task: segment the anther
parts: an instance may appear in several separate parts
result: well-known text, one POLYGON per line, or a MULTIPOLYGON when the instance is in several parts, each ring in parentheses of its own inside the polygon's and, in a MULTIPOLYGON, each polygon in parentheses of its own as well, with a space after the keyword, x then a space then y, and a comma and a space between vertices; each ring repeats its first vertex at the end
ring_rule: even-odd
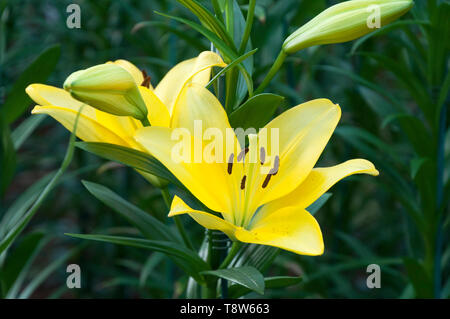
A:
POLYGON ((268 174, 267 174, 265 179, 262 185, 262 188, 265 188, 268 184, 270 180, 272 175, 270 173, 268 174))
POLYGON ((277 155, 274 160, 274 164, 273 168, 269 171, 269 174, 274 175, 276 175, 278 171, 279 167, 279 156, 277 155))
POLYGON ((262 146, 260 149, 260 162, 262 166, 265 162, 265 150, 262 146))
POLYGON ((228 159, 228 165, 227 170, 228 174, 232 175, 230 174, 232 174, 232 170, 234 155, 234 153, 231 153, 228 159))
POLYGON ((247 146, 245 149, 241 150, 242 151, 238 154, 237 159, 237 161, 240 162, 242 160, 249 150, 249 149, 247 146))
POLYGON ((151 79, 147 74, 145 70, 142 70, 142 74, 144 79, 141 84, 141 86, 147 87, 148 88, 150 87, 150 83, 151 79))
POLYGON ((244 175, 241 181, 241 184, 240 187, 242 191, 245 187, 246 177, 246 176, 247 175, 244 175))

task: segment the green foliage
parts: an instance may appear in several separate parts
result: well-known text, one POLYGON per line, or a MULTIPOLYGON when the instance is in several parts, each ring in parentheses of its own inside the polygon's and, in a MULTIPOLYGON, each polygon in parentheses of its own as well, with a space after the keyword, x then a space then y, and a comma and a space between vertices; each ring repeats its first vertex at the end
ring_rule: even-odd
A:
POLYGON ((20 0, 0 2, 0 194, 0 296, 7 298, 50 297, 158 298, 218 296, 217 281, 231 299, 243 296, 286 298, 450 298, 450 263, 448 199, 450 195, 449 64, 450 2, 437 0, 417 1, 412 11, 402 19, 373 32, 351 43, 308 48, 294 55, 277 59, 284 38, 329 5, 329 1, 266 0, 256 1, 161 1, 87 1, 82 4, 82 29, 65 28, 65 1, 55 1, 20 0), (314 98, 328 98, 342 107, 342 120, 317 166, 329 166, 359 156, 371 160, 380 172, 380 177, 355 176, 334 186, 332 190, 307 208, 319 220, 325 241, 325 255, 318 257, 300 256, 267 246, 243 244, 226 268, 218 270, 210 266, 211 257, 222 258, 204 238, 204 229, 187 217, 180 217, 194 249, 187 249, 172 219, 166 217, 168 210, 159 191, 135 172, 144 171, 170 182, 170 194, 177 194, 193 207, 205 209, 162 164, 148 154, 123 147, 102 143, 70 142, 65 161, 61 157, 67 144, 67 131, 50 118, 28 114, 31 102, 24 90, 28 84, 37 82, 61 86, 65 78, 76 70, 119 58, 128 59, 149 73, 153 86, 175 64, 212 48, 229 64, 214 75, 208 86, 223 101, 232 127, 261 127, 287 108, 314 98), (69 260, 82 265, 86 283, 80 291, 68 291, 65 287, 65 267, 69 260), (382 266, 382 288, 369 290, 365 285, 367 265, 373 262, 382 266), (271 79, 265 80, 274 63, 278 69, 271 79), (63 233, 86 233, 71 236, 84 239, 76 241, 63 233), (91 240, 106 242, 114 245, 93 244, 91 240), (85 152, 72 153, 74 145, 85 152))

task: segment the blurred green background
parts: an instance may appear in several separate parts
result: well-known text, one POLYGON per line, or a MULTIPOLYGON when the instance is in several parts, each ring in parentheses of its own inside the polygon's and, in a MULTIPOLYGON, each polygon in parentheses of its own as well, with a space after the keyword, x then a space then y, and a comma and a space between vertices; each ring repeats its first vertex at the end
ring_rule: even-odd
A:
MULTIPOLYGON (((316 215, 324 235, 325 255, 318 257, 299 256, 283 250, 264 274, 302 276, 303 282, 288 288, 268 290, 263 298, 379 298, 450 297, 450 250, 448 245, 449 149, 448 113, 443 112, 448 106, 449 5, 447 1, 417 0, 414 9, 389 29, 361 41, 310 48, 288 58, 285 66, 266 91, 285 96, 287 101, 277 112, 314 98, 328 98, 341 106, 343 113, 341 121, 317 166, 333 165, 352 158, 362 157, 373 161, 381 173, 379 177, 357 176, 345 179, 330 190, 334 194, 316 215), (369 289, 366 285, 368 264, 379 264, 381 268, 381 289, 369 289)), ((73 160, 61 183, 54 189, 10 250, 1 275, 4 292, 19 278, 16 296, 42 298, 183 298, 187 278, 163 255, 133 248, 83 241, 64 236, 65 232, 82 233, 138 234, 127 222, 93 197, 81 184, 82 179, 105 185, 154 216, 165 221, 166 209, 160 193, 132 169, 108 162, 76 148, 73 160), (69 290, 66 286, 66 266, 72 262, 81 266, 83 288, 69 290)), ((76 70, 119 58, 130 60, 149 74, 154 85, 176 63, 210 49, 210 42, 188 27, 153 13, 157 11, 196 20, 195 16, 175 1, 92 1, 0 0, 0 104, 5 104, 22 72, 45 50, 53 46, 53 55, 60 55, 58 62, 45 83, 61 87, 66 77, 76 70), (66 28, 66 7, 73 2, 79 4, 81 9, 81 29, 66 28)), ((70 134, 52 118, 44 118, 16 151, 15 165, 8 167, 2 163, 1 172, 2 178, 14 172, 1 198, 0 218, 29 187, 61 165, 70 134)), ((286 36, 321 11, 339 1, 257 0, 255 24, 251 36, 253 48, 260 48, 255 55, 254 82, 259 83, 275 59, 286 36)), ((25 99, 22 113, 9 124, 12 134, 30 116, 31 100, 25 99)), ((205 229, 188 218, 183 218, 198 248, 205 229)), ((238 1, 245 16, 247 1, 238 1)))

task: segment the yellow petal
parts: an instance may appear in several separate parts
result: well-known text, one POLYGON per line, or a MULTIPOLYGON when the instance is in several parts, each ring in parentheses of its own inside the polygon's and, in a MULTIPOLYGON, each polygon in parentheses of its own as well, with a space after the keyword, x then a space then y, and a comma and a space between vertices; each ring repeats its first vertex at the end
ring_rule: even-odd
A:
MULTIPOLYGON (((68 92, 62 89, 55 87, 47 85, 41 84, 31 84, 26 88, 26 92, 30 97, 35 102, 40 105, 50 105, 62 107, 71 109, 77 113, 83 103, 74 99, 68 92)), ((83 115, 96 119, 95 109, 90 106, 85 104, 85 106, 83 109, 83 115)))
POLYGON ((144 149, 156 158, 174 174, 192 193, 196 197, 204 204, 212 210, 226 214, 231 211, 231 195, 227 183, 226 171, 222 171, 216 163, 194 162, 194 142, 192 137, 187 129, 182 130, 186 135, 177 136, 177 132, 181 130, 162 127, 151 126, 142 128, 137 131, 135 137, 136 141, 140 143, 144 149), (187 158, 177 157, 181 152, 187 153, 187 158))
MULTIPOLYGON (((228 189, 227 193, 231 195, 229 202, 236 206, 239 200, 240 184, 243 174, 243 170, 242 163, 233 163, 233 175, 228 175, 228 160, 231 153, 235 154, 233 159, 236 160, 237 155, 240 151, 240 146, 235 134, 229 123, 227 115, 223 107, 214 95, 207 89, 195 83, 191 83, 186 86, 181 93, 172 115, 171 128, 184 128, 188 130, 192 136, 198 137, 198 140, 202 140, 202 152, 195 155, 201 155, 201 160, 205 165, 216 166, 215 169, 224 175, 222 187, 228 189)), ((225 214, 232 212, 230 211, 220 211, 225 214)), ((229 219, 230 215, 224 218, 229 219)))
POLYGON ((135 65, 128 61, 126 60, 120 59, 113 62, 107 62, 109 63, 113 63, 120 66, 130 73, 133 77, 135 82, 139 87, 141 85, 144 79, 141 69, 140 71, 135 65))
POLYGON ((189 83, 196 83, 203 86, 208 83, 210 76, 211 68, 215 66, 221 67, 225 67, 226 65, 218 54, 210 51, 203 51, 198 57, 184 61, 178 64, 169 71, 160 82, 155 89, 155 93, 167 107, 170 113, 172 113, 173 108, 178 97, 184 86, 189 83))
MULTIPOLYGON (((91 142, 105 142, 125 146, 129 146, 125 141, 116 134, 88 116, 81 114, 78 123, 76 134, 81 140, 91 142)), ((75 120, 78 112, 73 110, 73 109, 56 106, 36 106, 32 111, 33 114, 47 114, 51 116, 56 120, 61 123, 64 127, 70 131, 72 131, 74 126, 75 120)))
POLYGON ((324 248, 322 234, 319 225, 313 216, 305 210, 295 207, 285 207, 251 224, 249 230, 239 228, 235 233, 237 240, 244 242, 272 246, 304 255, 322 255, 324 248))
POLYGON ((153 91, 145 87, 141 86, 139 88, 142 98, 143 98, 148 110, 148 120, 152 126, 156 126, 169 127, 170 123, 170 116, 169 112, 167 108, 156 95, 153 91))
POLYGON ((88 105, 76 100, 65 90, 51 86, 40 84, 31 84, 26 89, 27 94, 38 104, 45 106, 45 109, 34 108, 33 113, 47 113, 62 123, 62 121, 67 124, 66 128, 70 130, 74 127, 71 121, 67 122, 67 117, 72 118, 74 113, 77 114, 81 106, 84 105, 82 115, 86 118, 95 123, 94 127, 102 126, 103 128, 96 130, 95 134, 91 132, 85 134, 91 138, 85 139, 79 136, 82 140, 89 141, 99 141, 98 133, 105 130, 109 131, 101 141, 116 144, 117 139, 116 135, 120 137, 121 141, 120 146, 126 140, 126 146, 142 149, 134 140, 133 136, 136 129, 143 126, 140 122, 129 117, 123 117, 115 116, 105 112, 100 111, 88 105), (74 112, 65 115, 62 110, 68 109, 74 112), (46 109, 51 106, 59 107, 59 109, 46 109), (115 137, 110 140, 107 138, 111 136, 115 137), (96 134, 97 138, 94 137, 96 134))
POLYGON ((290 206, 295 206, 299 208, 306 208, 315 201, 337 182, 346 177, 355 174, 368 174, 376 176, 379 173, 371 162, 364 159, 353 159, 332 167, 318 168, 314 168, 305 180, 293 191, 287 195, 268 203, 269 204, 264 205, 255 217, 254 222, 283 207, 290 206))
POLYGON ((272 176, 266 187, 262 188, 266 175, 262 174, 256 174, 257 181, 252 183, 254 208, 287 194, 294 190, 308 175, 313 168, 332 134, 340 118, 341 111, 339 106, 326 99, 317 99, 299 105, 284 112, 269 123, 258 135, 259 143, 267 141, 266 154, 272 157, 271 163, 268 161, 265 165, 270 167, 275 165, 276 145, 278 141, 279 167, 277 174, 272 176), (272 142, 272 134, 279 134, 279 138, 272 142), (263 132, 267 132, 267 140, 264 136, 263 132))
POLYGON ((188 214, 198 223, 207 229, 218 230, 223 232, 232 239, 235 240, 234 234, 236 230, 236 226, 212 214, 197 210, 191 208, 178 197, 174 196, 171 206, 171 208, 168 216, 170 217, 183 214, 188 214))

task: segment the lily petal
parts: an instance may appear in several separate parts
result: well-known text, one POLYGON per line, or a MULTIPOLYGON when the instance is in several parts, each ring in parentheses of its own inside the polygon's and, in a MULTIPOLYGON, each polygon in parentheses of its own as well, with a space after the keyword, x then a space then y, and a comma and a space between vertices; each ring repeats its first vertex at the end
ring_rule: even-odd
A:
MULTIPOLYGON (((47 85, 41 84, 31 84, 26 88, 26 92, 30 97, 33 101, 42 106, 46 105, 50 105, 62 107, 71 109, 77 112, 83 103, 73 98, 70 93, 62 89, 55 87, 47 85)), ((85 104, 85 106, 82 114, 95 120, 96 118, 96 110, 90 106, 85 104)))
POLYGON ((129 117, 121 117, 112 115, 98 110, 73 98, 68 92, 62 89, 47 85, 39 84, 31 84, 26 89, 27 94, 37 103, 43 107, 35 107, 32 113, 45 113, 50 115, 66 127, 70 132, 73 128, 72 121, 78 112, 81 106, 84 104, 81 122, 87 120, 91 123, 95 123, 92 129, 85 132, 78 130, 77 135, 80 139, 87 141, 99 141, 134 147, 139 147, 132 137, 136 129, 143 126, 140 122, 129 117), (100 132, 107 132, 103 139, 100 132), (108 140, 109 135, 113 137, 113 140, 108 140), (58 108, 50 108, 53 106, 58 108), (119 139, 120 143, 116 143, 119 139), (80 137, 85 135, 85 138, 80 137))
POLYGON ((209 213, 203 211, 195 210, 190 207, 182 200, 178 196, 174 196, 171 206, 171 208, 168 216, 170 217, 183 214, 188 214, 198 223, 204 227, 208 229, 217 230, 224 232, 227 236, 234 240, 235 240, 234 234, 237 228, 236 226, 229 222, 216 216, 209 213))
POLYGON ((236 239, 242 242, 273 246, 299 254, 313 256, 322 254, 324 249, 324 245, 321 231, 319 225, 313 216, 305 210, 297 207, 285 207, 276 211, 255 223, 252 223, 249 230, 240 227, 235 233, 236 239))
POLYGON ((313 203, 330 188, 340 180, 348 176, 355 174, 367 174, 375 176, 379 174, 375 167, 371 162, 364 159, 353 159, 332 167, 318 168, 314 168, 305 180, 293 191, 287 195, 268 203, 269 204, 264 205, 255 217, 253 222, 257 222, 257 220, 265 217, 275 211, 286 206, 294 206, 300 208, 306 208, 313 203))
POLYGON ((225 67, 226 65, 218 54, 210 51, 203 51, 198 57, 181 62, 172 68, 164 77, 160 82, 155 89, 155 93, 166 106, 171 114, 174 106, 178 97, 178 96, 186 84, 191 83, 196 83, 203 86, 208 83, 210 76, 211 68, 215 66, 220 67, 225 67))
POLYGON ((194 158, 195 151, 193 138, 187 129, 169 128, 152 126, 142 128, 137 131, 135 137, 136 141, 141 144, 145 150, 155 157, 175 175, 192 193, 196 197, 204 204, 212 210, 223 213, 231 212, 231 195, 227 183, 226 171, 221 171, 219 166, 215 163, 196 162, 194 158), (187 158, 183 158, 179 153, 183 153, 187 154, 187 158), (179 131, 187 133, 186 135, 178 135, 179 131), (181 136, 181 140, 177 139, 181 136))
MULTIPOLYGON (((77 137, 84 141, 95 142, 105 142, 129 147, 127 142, 112 131, 91 118, 82 113, 80 116, 76 133, 77 137)), ((71 132, 73 130, 75 121, 78 111, 72 110, 74 109, 49 105, 51 106, 37 106, 32 110, 32 114, 47 114, 51 116, 71 132)))
MULTIPOLYGON (((278 130, 279 138, 274 142, 278 143, 279 151, 279 168, 276 175, 271 176, 270 182, 263 188, 262 186, 266 175, 262 174, 256 174, 257 179, 256 183, 252 183, 254 195, 254 204, 255 209, 261 205, 287 194, 294 190, 308 175, 313 168, 331 136, 340 118, 341 111, 339 106, 326 99, 317 99, 299 105, 286 111, 267 124, 265 128, 267 133, 267 142, 266 153, 273 157, 276 152, 275 146, 271 141, 272 129, 278 130)), ((264 130, 259 133, 258 139, 260 143, 266 138, 262 135, 264 130)))
POLYGON ((139 88, 142 97, 147 107, 148 111, 148 119, 152 126, 156 126, 169 127, 170 123, 170 114, 167 108, 156 95, 153 91, 145 87, 141 86, 139 88))

